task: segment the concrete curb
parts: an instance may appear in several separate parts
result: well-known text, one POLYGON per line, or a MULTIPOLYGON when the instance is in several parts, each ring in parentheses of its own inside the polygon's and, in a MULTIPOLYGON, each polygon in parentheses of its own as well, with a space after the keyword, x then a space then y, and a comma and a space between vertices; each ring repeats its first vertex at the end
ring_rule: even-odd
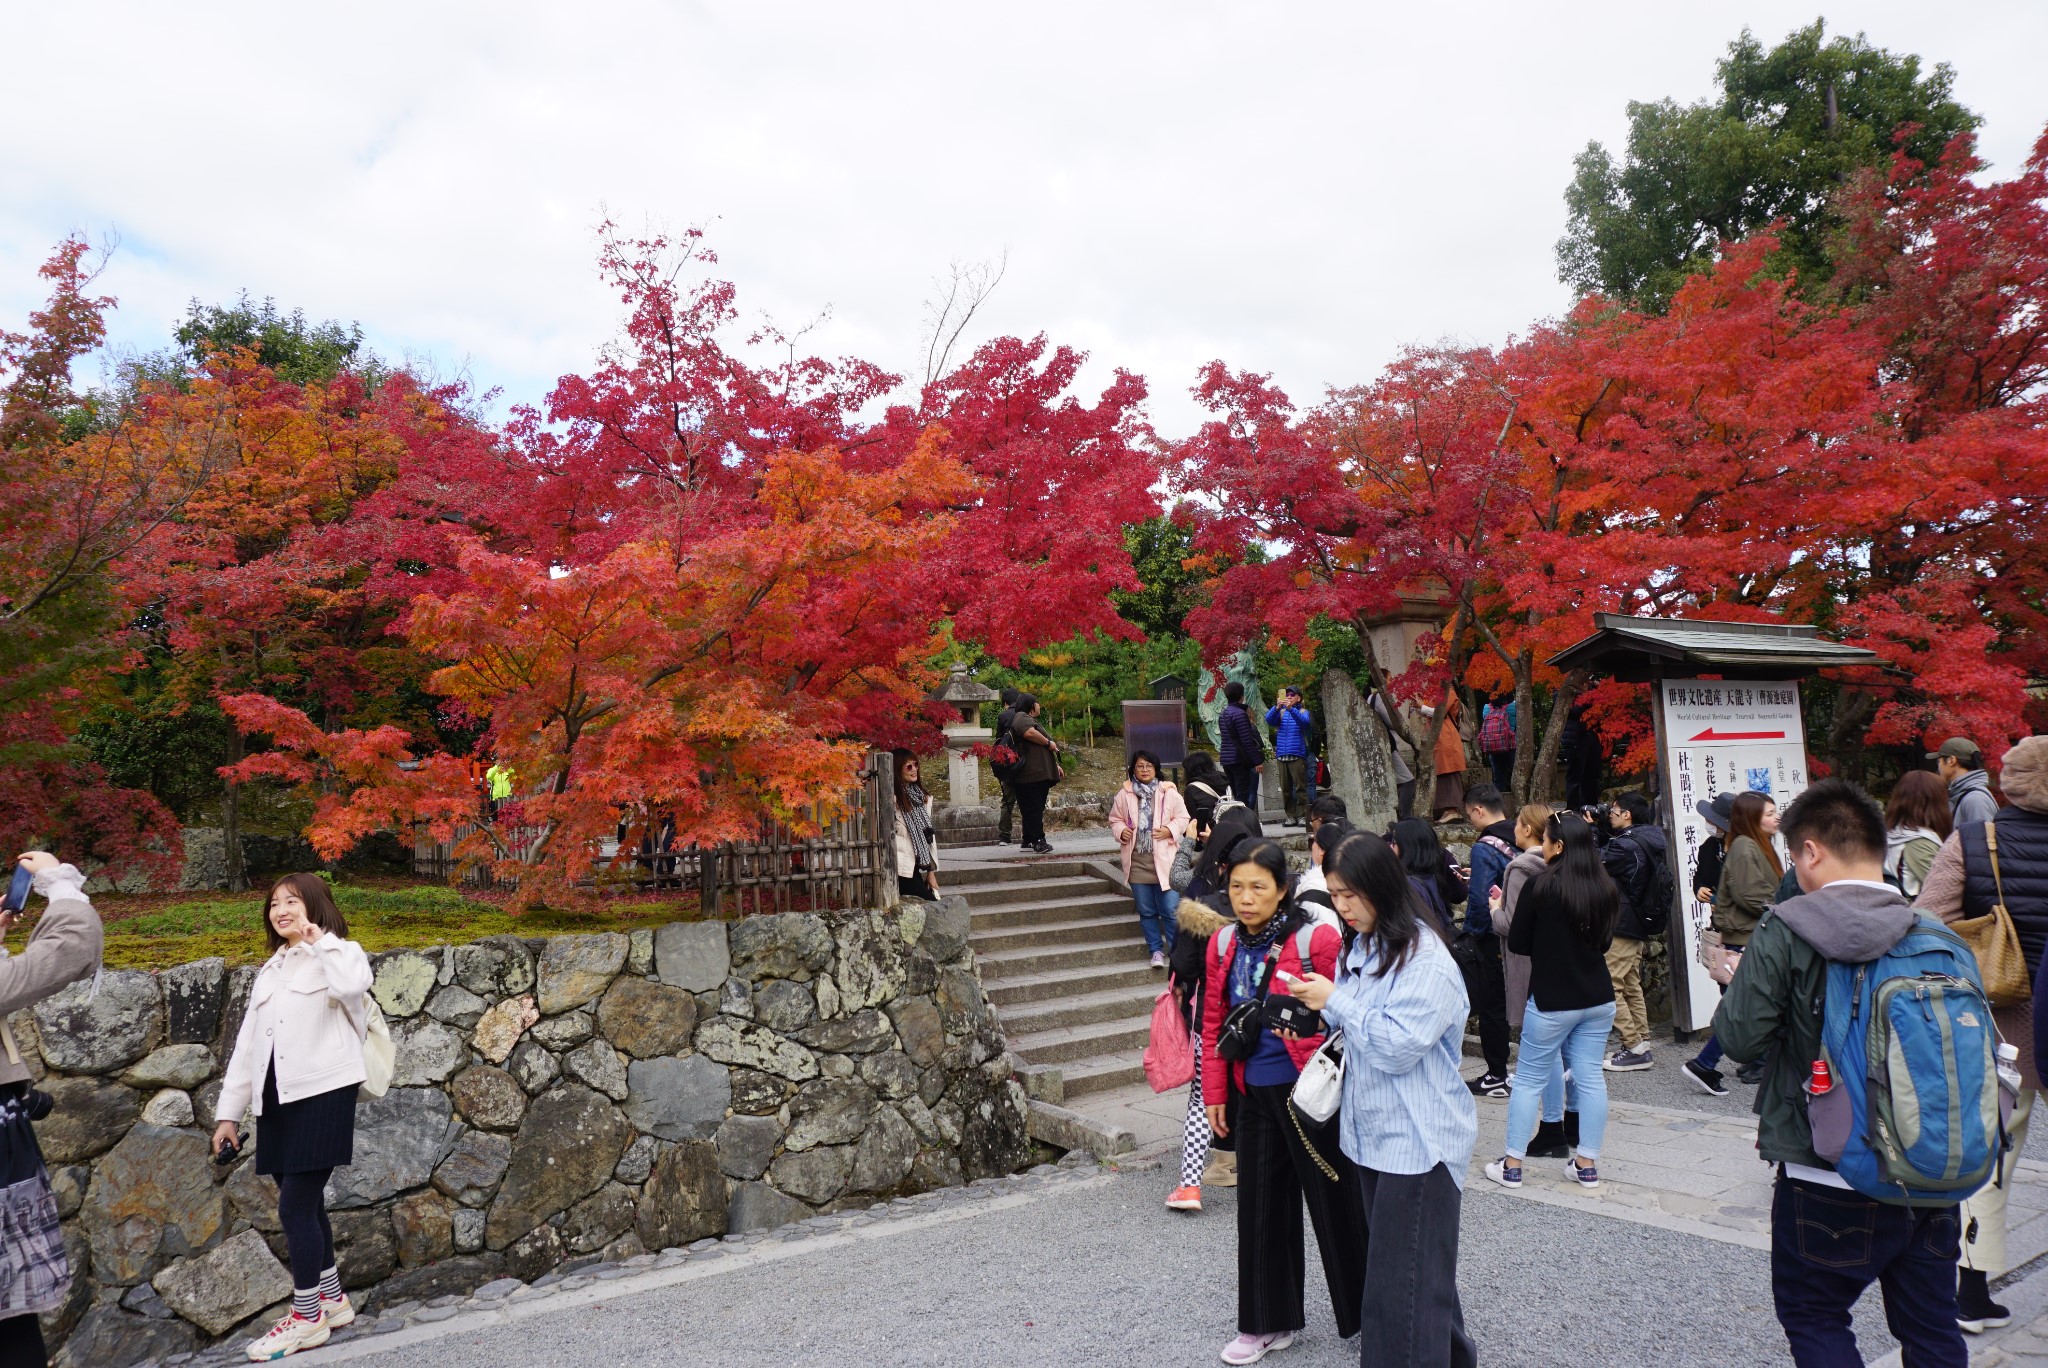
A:
POLYGON ((1137 1147, 1135 1135, 1126 1128, 1102 1121, 1061 1105, 1033 1100, 1029 1105, 1028 1134, 1032 1139, 1070 1151, 1083 1150, 1091 1152, 1099 1159, 1109 1159, 1134 1153, 1137 1147))

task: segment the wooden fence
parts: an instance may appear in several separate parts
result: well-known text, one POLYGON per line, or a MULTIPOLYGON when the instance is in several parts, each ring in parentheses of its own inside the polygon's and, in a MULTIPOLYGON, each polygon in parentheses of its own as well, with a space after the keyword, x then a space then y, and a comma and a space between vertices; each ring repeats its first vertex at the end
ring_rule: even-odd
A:
MULTIPOLYGON (((736 916, 780 911, 887 906, 896 900, 893 799, 889 752, 871 752, 864 765, 861 785, 849 795, 842 816, 824 823, 822 809, 814 807, 811 818, 820 826, 816 836, 798 836, 779 823, 764 821, 756 839, 707 847, 664 847, 658 839, 642 839, 636 849, 623 851, 611 840, 599 852, 600 868, 629 872, 634 883, 650 889, 696 888, 705 915, 736 916)), ((474 886, 516 886, 473 863, 459 869, 450 843, 434 843, 422 836, 415 840, 415 875, 474 886)), ((501 833, 521 859, 530 855, 539 831, 514 828, 501 833)), ((459 828, 457 842, 474 828, 459 828)))

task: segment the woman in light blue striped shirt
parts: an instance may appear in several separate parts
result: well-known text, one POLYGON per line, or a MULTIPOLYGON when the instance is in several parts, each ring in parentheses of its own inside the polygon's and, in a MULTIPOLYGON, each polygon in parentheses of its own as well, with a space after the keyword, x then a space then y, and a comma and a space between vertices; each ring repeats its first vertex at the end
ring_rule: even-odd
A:
POLYGON ((1455 1276, 1462 1186, 1476 1139, 1476 1106, 1460 1074, 1463 1029, 1470 1009, 1462 975, 1439 935, 1431 927, 1397 854, 1378 836, 1359 832, 1345 839, 1323 862, 1330 895, 1339 915, 1359 933, 1344 959, 1339 982, 1309 974, 1289 989, 1343 1036, 1345 1063, 1340 1124, 1341 1148, 1358 1170, 1368 1252, 1360 1335, 1362 1364, 1466 1367, 1476 1363, 1476 1350, 1464 1327, 1455 1276))

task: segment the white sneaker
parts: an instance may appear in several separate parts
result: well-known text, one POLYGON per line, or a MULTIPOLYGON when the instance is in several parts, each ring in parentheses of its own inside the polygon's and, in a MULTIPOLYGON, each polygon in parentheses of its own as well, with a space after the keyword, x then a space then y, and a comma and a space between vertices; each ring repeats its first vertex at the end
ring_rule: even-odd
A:
POLYGON ((357 1315, 345 1292, 340 1298, 331 1300, 323 1296, 321 1300, 322 1318, 330 1329, 340 1329, 354 1322, 357 1315))
POLYGON ((1257 1362, 1270 1352, 1290 1347, 1294 1339, 1294 1332, 1281 1332, 1268 1335, 1241 1334, 1224 1347, 1221 1356, 1223 1362, 1232 1365, 1249 1365, 1257 1362))
POLYGON ((325 1319, 307 1320, 289 1312, 263 1336, 250 1342, 247 1348, 247 1357, 255 1362, 273 1361, 304 1349, 312 1348, 326 1342, 330 1334, 330 1327, 325 1319))
POLYGON ((1150 967, 1155 970, 1163 969, 1167 967, 1165 952, 1154 951, 1150 958, 1150 967))

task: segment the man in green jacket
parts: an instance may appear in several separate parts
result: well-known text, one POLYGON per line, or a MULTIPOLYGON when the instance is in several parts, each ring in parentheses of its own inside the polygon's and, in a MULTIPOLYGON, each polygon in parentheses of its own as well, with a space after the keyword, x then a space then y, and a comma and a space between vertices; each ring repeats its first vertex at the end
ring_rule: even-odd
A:
POLYGON ((1787 808, 1781 827, 1803 895, 1778 904, 1760 922, 1733 974, 1713 1024, 1726 1055, 1737 1061, 1768 1060, 1756 1101, 1759 1154, 1779 1166, 1772 1216, 1772 1282, 1775 1308, 1798 1366, 1862 1363, 1851 1324, 1851 1307, 1873 1281, 1883 1281, 1887 1320, 1909 1365, 1966 1368, 1968 1357, 1956 1317, 1956 1262, 1961 1248, 1957 1207, 1914 1208, 1885 1204, 1852 1190, 1814 1150, 1802 1092, 1819 1052, 1827 963, 1868 963, 1892 949, 1915 924, 1916 913, 1883 878, 1886 831, 1882 810, 1859 787, 1832 778, 1813 785, 1787 808))

